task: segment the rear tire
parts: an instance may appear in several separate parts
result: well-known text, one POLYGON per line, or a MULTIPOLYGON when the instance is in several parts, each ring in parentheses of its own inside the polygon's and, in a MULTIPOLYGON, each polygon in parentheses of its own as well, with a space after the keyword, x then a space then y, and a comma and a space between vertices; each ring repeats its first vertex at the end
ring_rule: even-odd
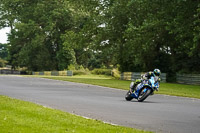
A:
POLYGON ((145 88, 141 90, 140 95, 138 98, 138 102, 142 102, 151 94, 151 90, 148 89, 144 94, 143 92, 143 91, 145 88), (141 94, 142 92, 143 94, 141 94))
POLYGON ((125 98, 127 101, 131 101, 133 98, 131 95, 131 91, 129 90, 125 96, 125 98))

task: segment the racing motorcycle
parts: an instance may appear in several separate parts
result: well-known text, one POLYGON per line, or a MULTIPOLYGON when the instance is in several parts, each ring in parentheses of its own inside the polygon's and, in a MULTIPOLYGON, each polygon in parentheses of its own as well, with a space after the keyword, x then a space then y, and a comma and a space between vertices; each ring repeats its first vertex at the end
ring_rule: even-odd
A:
MULTIPOLYGON (((127 101, 131 101, 134 98, 138 100, 138 102, 143 102, 149 95, 153 95, 155 90, 158 91, 159 86, 160 82, 159 81, 159 77, 153 77, 153 76, 148 80, 142 80, 142 82, 137 85, 134 92, 133 91, 132 89, 129 90, 125 96, 125 98, 127 101)), ((131 82, 131 86, 133 83, 134 82, 131 82)))

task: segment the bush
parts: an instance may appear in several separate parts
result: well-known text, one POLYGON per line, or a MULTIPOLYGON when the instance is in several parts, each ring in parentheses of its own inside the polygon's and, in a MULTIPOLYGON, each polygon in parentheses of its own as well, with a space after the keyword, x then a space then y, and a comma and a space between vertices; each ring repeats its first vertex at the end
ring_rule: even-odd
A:
POLYGON ((90 71, 86 69, 84 70, 73 70, 73 75, 86 75, 90 74, 90 71))
POLYGON ((112 76, 116 78, 116 79, 120 79, 120 71, 117 69, 113 69, 112 72, 112 76))
POLYGON ((68 66, 68 70, 72 70, 73 71, 73 75, 85 75, 90 74, 90 73, 89 69, 85 68, 81 65, 82 66, 76 65, 72 65, 72 64, 68 66))
POLYGON ((75 71, 73 70, 77 70, 76 69, 75 65, 70 64, 67 69, 70 70, 75 71))
POLYGON ((5 67, 5 66, 7 62, 6 60, 0 58, 0 67, 5 67))
POLYGON ((111 69, 94 69, 93 71, 92 69, 92 74, 103 75, 111 75, 111 69))

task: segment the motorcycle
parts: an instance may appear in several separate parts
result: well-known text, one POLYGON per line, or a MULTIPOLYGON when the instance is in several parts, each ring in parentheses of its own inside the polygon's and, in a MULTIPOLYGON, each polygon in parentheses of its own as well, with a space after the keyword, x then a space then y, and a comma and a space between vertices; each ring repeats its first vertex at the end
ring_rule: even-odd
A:
MULTIPOLYGON (((133 93, 132 89, 129 90, 125 96, 125 98, 127 101, 131 101, 134 98, 138 100, 138 102, 143 102, 149 95, 153 95, 155 90, 158 91, 159 85, 160 84, 159 81, 159 77, 153 77, 153 76, 148 80, 142 80, 142 82, 137 85, 134 92, 133 93)), ((131 82, 131 85, 133 85, 133 82, 131 82)))

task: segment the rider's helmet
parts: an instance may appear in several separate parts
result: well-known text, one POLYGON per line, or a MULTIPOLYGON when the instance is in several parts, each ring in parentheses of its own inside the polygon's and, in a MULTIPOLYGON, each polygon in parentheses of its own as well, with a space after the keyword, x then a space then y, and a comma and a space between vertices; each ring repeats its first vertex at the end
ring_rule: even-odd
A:
POLYGON ((156 76, 160 76, 161 72, 159 69, 154 69, 154 73, 156 76))

